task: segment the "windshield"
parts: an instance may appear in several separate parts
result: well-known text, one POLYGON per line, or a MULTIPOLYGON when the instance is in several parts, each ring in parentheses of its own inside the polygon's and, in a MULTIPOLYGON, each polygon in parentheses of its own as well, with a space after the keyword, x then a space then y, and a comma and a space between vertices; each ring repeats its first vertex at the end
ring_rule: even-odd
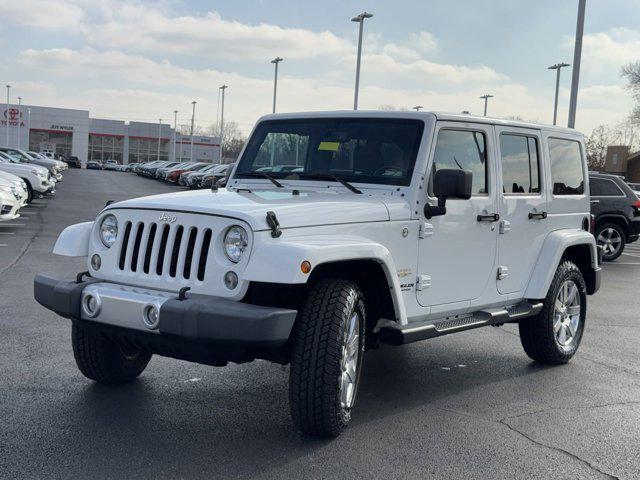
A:
POLYGON ((409 186, 423 130, 423 124, 420 120, 400 119, 328 118, 317 119, 272 120, 260 123, 251 137, 239 163, 235 176, 242 179, 244 174, 266 172, 274 178, 304 179, 315 174, 329 174, 351 182, 409 186))

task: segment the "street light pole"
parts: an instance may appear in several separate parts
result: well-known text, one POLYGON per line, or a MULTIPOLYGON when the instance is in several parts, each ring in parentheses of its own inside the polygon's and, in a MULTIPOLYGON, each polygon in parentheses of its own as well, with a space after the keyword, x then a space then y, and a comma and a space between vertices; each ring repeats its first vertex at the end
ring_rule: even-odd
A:
POLYGON ((424 107, 420 105, 417 105, 412 108, 418 112, 422 109, 424 108, 424 107))
POLYGON ((562 62, 548 67, 548 69, 552 70, 556 70, 556 78, 555 95, 554 104, 553 121, 553 125, 556 125, 557 121, 557 116, 558 102, 559 92, 560 74, 561 68, 571 66, 567 63, 562 62))
POLYGON ((225 90, 229 87, 224 84, 218 88, 221 90, 221 105, 220 128, 220 136, 219 143, 220 141, 219 150, 219 163, 222 163, 223 155, 223 148, 224 126, 224 110, 225 94, 225 90))
POLYGON ((22 148, 21 147, 21 139, 20 135, 21 131, 21 98, 19 95, 18 100, 18 149, 22 148))
POLYGON ((355 81, 354 104, 354 110, 358 110, 358 103, 359 85, 360 75, 361 57, 362 49, 363 27, 364 21, 365 19, 373 17, 373 14, 369 13, 366 11, 352 18, 351 21, 359 23, 358 49, 357 52, 356 77, 355 81))
POLYGON ((178 110, 174 110, 174 126, 172 138, 173 148, 173 154, 171 159, 176 162, 177 152, 177 144, 176 140, 177 136, 177 118, 178 110))
POLYGON ((585 16, 586 0, 579 0, 574 53, 570 102, 568 122, 568 128, 575 128, 575 122, 580 71, 581 55, 585 16))
POLYGON ((32 108, 28 107, 28 111, 27 128, 27 145, 29 148, 30 144, 30 123, 31 109, 32 108))
POLYGON ((160 160, 161 144, 161 134, 162 120, 160 117, 159 121, 158 138, 158 139, 157 160, 159 161, 160 160))
POLYGON ((275 66, 274 84, 273 99, 273 106, 272 113, 276 113, 276 102, 277 90, 278 70, 278 66, 279 62, 283 61, 283 59, 279 57, 277 57, 271 61, 275 66))
POLYGON ((196 101, 192 101, 192 116, 191 120, 190 141, 190 161, 193 162, 193 143, 194 129, 195 109, 196 101))
POLYGON ((485 118, 487 116, 488 100, 489 98, 493 98, 494 96, 489 94, 485 94, 485 95, 479 97, 480 99, 484 99, 484 114, 485 118))
POLYGON ((5 146, 9 148, 9 109, 10 95, 10 91, 11 85, 8 84, 6 85, 7 93, 6 108, 4 116, 5 116, 6 122, 5 127, 6 125, 6 142, 5 146))

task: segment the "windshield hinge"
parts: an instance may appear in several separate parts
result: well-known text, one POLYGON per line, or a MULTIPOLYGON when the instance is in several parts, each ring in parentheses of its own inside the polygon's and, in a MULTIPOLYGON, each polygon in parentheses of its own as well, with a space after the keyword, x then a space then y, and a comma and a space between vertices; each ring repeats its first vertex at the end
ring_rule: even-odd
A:
POLYGON ((433 225, 429 223, 425 222, 420 225, 419 232, 419 238, 422 239, 429 237, 433 235, 433 225))
POLYGON ((279 222, 274 211, 268 211, 266 214, 266 220, 267 224, 271 230, 271 235, 273 238, 277 238, 281 236, 282 232, 279 227, 279 222))

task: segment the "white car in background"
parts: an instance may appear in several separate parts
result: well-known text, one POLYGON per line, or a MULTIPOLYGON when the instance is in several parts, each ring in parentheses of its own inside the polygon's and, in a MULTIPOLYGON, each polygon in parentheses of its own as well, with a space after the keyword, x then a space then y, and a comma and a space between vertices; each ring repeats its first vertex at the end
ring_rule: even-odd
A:
POLYGON ((47 158, 43 159, 31 156, 26 152, 19 149, 7 147, 0 147, 0 151, 11 157, 20 163, 36 165, 46 168, 57 181, 62 180, 61 170, 57 161, 47 158))
POLYGON ((34 164, 23 163, 16 159, 0 151, 0 171, 10 173, 19 177, 25 181, 28 194, 27 202, 30 203, 34 196, 39 195, 54 195, 56 182, 51 179, 49 171, 45 168, 34 164))
POLYGON ((55 158, 47 156, 41 153, 33 151, 28 151, 27 154, 33 158, 41 160, 50 161, 54 161, 59 168, 60 171, 65 171, 69 168, 67 163, 55 158))
POLYGON ((0 222, 13 220, 19 217, 19 211, 21 207, 21 199, 17 189, 12 183, 4 179, 0 179, 0 222))
POLYGON ((28 191, 26 183, 23 179, 15 175, 0 170, 0 183, 5 182, 14 187, 17 191, 20 198, 20 206, 23 207, 27 204, 28 196, 28 191))

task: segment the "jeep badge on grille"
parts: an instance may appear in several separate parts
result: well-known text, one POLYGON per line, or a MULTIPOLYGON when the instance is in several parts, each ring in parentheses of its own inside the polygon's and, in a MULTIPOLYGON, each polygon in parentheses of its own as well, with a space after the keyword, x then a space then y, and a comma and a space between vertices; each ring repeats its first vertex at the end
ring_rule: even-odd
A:
POLYGON ((168 213, 164 212, 160 215, 159 220, 161 222, 172 223, 176 221, 177 219, 178 218, 174 215, 166 214, 168 213))

